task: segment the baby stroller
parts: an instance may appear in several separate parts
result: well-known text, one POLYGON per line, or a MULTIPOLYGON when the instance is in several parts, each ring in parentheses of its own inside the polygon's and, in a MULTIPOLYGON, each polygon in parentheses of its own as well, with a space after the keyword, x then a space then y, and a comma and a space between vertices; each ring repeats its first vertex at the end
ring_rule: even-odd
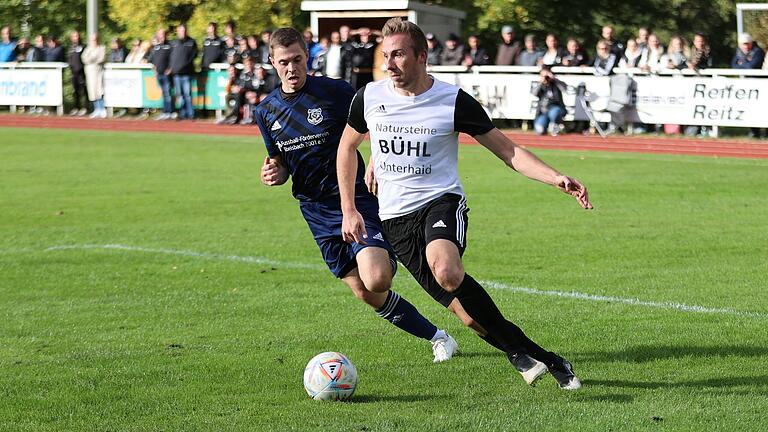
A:
POLYGON ((596 110, 590 105, 601 97, 587 90, 584 83, 579 84, 576 89, 576 100, 574 117, 577 119, 588 119, 591 126, 595 128, 602 137, 605 137, 618 129, 624 129, 626 124, 626 118, 629 111, 635 109, 637 84, 628 74, 618 74, 610 76, 610 91, 605 109, 596 110), (611 119, 607 131, 595 117, 596 112, 606 112, 610 114, 611 119))

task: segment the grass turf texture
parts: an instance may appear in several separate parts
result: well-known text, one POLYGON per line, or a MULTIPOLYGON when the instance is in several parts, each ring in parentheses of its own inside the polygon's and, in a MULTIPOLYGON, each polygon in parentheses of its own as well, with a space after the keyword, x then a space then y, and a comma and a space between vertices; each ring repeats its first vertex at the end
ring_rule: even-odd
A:
POLYGON ((564 393, 548 376, 534 388, 527 388, 502 355, 476 337, 423 292, 402 268, 394 288, 458 340, 463 354, 444 364, 432 365, 430 347, 381 320, 326 271, 288 187, 261 187, 257 176, 264 151, 259 139, 161 134, 85 132, 0 128, 0 407, 0 430, 251 430, 418 431, 523 430, 761 430, 767 409, 768 299, 765 295, 768 162, 763 161, 624 154, 537 151, 545 160, 589 185, 597 211, 585 212, 566 195, 512 173, 481 146, 463 146, 460 151, 460 170, 471 208, 466 267, 476 278, 516 286, 756 312, 757 316, 687 312, 666 308, 521 293, 497 288, 488 289, 503 311, 539 343, 571 359, 585 386, 580 392, 564 393), (321 403, 308 400, 300 382, 304 365, 314 354, 330 350, 345 352, 358 368, 361 383, 352 403, 321 403), (104 249, 109 243, 164 251, 104 249), (77 248, 48 250, 66 244, 77 248), (212 255, 178 254, 180 250, 212 255))

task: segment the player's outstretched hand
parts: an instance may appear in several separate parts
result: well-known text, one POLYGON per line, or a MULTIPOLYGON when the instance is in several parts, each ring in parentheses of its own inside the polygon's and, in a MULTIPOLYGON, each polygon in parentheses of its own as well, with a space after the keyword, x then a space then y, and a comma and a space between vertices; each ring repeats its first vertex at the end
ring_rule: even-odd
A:
POLYGON ((271 159, 267 156, 261 169, 261 182, 266 185, 271 186, 283 184, 286 180, 286 172, 285 168, 280 167, 278 163, 273 159, 271 159))
POLYGON ((356 210, 354 212, 348 213, 344 213, 342 224, 342 236, 344 241, 350 243, 355 242, 361 244, 366 244, 367 233, 362 215, 356 210))
POLYGON ((555 178, 555 186, 562 191, 574 197, 584 209, 593 209, 593 207, 589 200, 586 187, 575 179, 562 175, 560 175, 555 178))

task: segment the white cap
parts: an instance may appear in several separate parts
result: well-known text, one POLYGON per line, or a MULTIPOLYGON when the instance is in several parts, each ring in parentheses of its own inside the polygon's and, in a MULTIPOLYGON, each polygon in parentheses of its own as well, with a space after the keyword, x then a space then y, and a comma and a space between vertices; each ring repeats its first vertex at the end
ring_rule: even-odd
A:
POLYGON ((752 43, 753 39, 751 35, 747 33, 740 33, 738 37, 738 43, 741 44, 748 43, 752 43))

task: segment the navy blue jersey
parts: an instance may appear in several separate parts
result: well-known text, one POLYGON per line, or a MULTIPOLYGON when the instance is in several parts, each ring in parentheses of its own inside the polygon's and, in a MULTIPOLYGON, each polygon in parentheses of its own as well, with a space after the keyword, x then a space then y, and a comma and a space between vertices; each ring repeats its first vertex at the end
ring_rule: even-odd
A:
MULTIPOLYGON (((278 88, 268 95, 256 108, 256 119, 270 157, 280 155, 292 178, 294 197, 301 201, 317 201, 338 200, 339 191, 336 170, 337 149, 347 118, 354 91, 347 82, 323 77, 308 76, 305 84, 296 96, 286 100, 278 88)), ((358 151, 358 168, 356 182, 356 196, 368 195, 364 182, 364 163, 358 151)))

